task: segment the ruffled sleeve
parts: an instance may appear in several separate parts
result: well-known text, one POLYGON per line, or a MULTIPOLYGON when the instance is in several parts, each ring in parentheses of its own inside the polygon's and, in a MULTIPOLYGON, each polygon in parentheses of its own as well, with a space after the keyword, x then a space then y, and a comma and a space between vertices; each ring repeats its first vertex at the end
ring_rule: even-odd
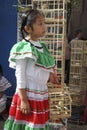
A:
POLYGON ((34 46, 30 44, 32 43, 27 42, 23 40, 24 41, 19 42, 13 46, 11 50, 9 59, 10 65, 10 67, 15 68, 16 66, 16 60, 18 59, 33 58, 31 59, 35 60, 35 64, 38 66, 49 69, 50 68, 54 67, 55 65, 55 61, 54 59, 50 54, 44 43, 41 42, 40 44, 41 44, 43 48, 43 52, 38 51, 38 49, 34 46))
POLYGON ((8 65, 12 68, 15 68, 16 66, 16 61, 19 59, 31 58, 35 60, 36 60, 36 58, 32 53, 32 49, 30 43, 26 42, 23 40, 22 41, 15 44, 12 48, 10 52, 9 61, 10 64, 8 65))

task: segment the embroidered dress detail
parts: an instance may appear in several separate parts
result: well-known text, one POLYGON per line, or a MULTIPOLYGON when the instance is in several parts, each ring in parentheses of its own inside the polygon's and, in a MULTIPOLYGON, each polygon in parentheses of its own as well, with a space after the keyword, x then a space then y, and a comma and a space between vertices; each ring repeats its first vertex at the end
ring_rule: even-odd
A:
POLYGON ((51 67, 55 66, 55 62, 53 57, 52 57, 48 51, 48 49, 47 49, 45 44, 44 43, 40 41, 40 43, 43 48, 43 52, 39 51, 38 50, 36 47, 29 42, 24 40, 21 40, 23 41, 16 43, 18 44, 15 44, 11 50, 9 59, 10 65, 10 67, 15 68, 16 66, 16 61, 17 59, 32 58, 34 60, 35 60, 37 66, 40 66, 44 68, 53 68, 51 67))
MULTIPOLYGON (((43 47, 41 46, 34 45, 32 42, 32 40, 29 40, 25 39, 25 41, 30 42, 31 45, 34 46, 39 49, 43 49, 43 47)), ((39 43, 39 45, 40 45, 40 44, 39 43)))
POLYGON ((48 104, 48 100, 40 101, 32 100, 28 100, 30 104, 31 108, 31 113, 26 116, 26 115, 21 112, 19 108, 21 101, 20 97, 18 95, 17 93, 13 98, 12 105, 11 103, 10 113, 9 113, 10 115, 7 121, 6 122, 6 126, 7 130, 9 130, 11 127, 11 130, 16 130, 14 129, 19 130, 21 130, 22 126, 23 127, 25 128, 22 130, 35 130, 37 129, 35 128, 40 128, 36 130, 44 130, 46 129, 39 129, 41 128, 48 127, 49 129, 49 126, 45 124, 49 123, 48 122, 49 113, 48 110, 49 112, 48 107, 49 107, 48 104), (45 108, 44 106, 45 103, 45 108), (15 115, 16 112, 16 117, 15 115), (17 129, 16 128, 17 126, 17 129))

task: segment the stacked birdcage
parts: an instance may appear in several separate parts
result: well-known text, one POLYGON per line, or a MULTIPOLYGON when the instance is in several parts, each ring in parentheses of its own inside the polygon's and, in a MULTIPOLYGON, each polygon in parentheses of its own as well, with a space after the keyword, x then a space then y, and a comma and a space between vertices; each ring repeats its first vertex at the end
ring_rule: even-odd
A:
POLYGON ((72 40, 71 45, 71 56, 70 71, 70 78, 69 85, 72 98, 72 104, 75 105, 84 105, 85 95, 85 93, 87 89, 87 83, 86 85, 87 79, 87 41, 79 40, 72 40))
POLYGON ((71 102, 71 99, 68 89, 65 88, 64 90, 66 91, 62 92, 64 91, 58 92, 59 91, 49 93, 50 108, 50 119, 55 120, 62 118, 67 118, 71 116, 71 104, 70 106, 71 102))
POLYGON ((41 39, 42 40, 46 43, 50 52, 53 56, 54 57, 56 62, 57 72, 58 75, 60 80, 59 84, 56 84, 48 83, 49 98, 50 108, 50 119, 51 121, 58 120, 60 118, 66 118, 71 116, 71 100, 69 91, 64 88, 66 88, 64 83, 64 79, 65 61, 65 46, 66 34, 67 16, 67 4, 68 0, 32 0, 33 9, 34 8, 36 8, 44 12, 46 22, 47 30, 46 36, 41 39))

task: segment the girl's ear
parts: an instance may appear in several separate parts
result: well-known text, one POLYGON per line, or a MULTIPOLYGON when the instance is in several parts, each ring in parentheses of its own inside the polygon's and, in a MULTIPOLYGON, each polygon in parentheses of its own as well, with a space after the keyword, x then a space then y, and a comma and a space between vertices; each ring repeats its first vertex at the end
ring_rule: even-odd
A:
POLYGON ((31 32, 31 28, 30 27, 26 25, 24 28, 25 31, 30 34, 31 32))

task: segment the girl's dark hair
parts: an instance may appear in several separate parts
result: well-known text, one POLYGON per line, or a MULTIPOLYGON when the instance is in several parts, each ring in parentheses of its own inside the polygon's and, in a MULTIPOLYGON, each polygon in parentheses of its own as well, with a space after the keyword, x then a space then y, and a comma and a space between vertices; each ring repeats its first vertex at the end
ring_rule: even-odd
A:
POLYGON ((1 65, 0 66, 0 75, 3 75, 3 69, 1 65))
POLYGON ((21 30, 22 38, 25 38, 25 34, 27 34, 27 33, 24 28, 26 26, 24 25, 30 26, 33 31, 33 25, 36 21, 36 19, 40 16, 44 16, 44 14, 40 11, 35 9, 31 9, 22 14, 22 19, 21 30))

